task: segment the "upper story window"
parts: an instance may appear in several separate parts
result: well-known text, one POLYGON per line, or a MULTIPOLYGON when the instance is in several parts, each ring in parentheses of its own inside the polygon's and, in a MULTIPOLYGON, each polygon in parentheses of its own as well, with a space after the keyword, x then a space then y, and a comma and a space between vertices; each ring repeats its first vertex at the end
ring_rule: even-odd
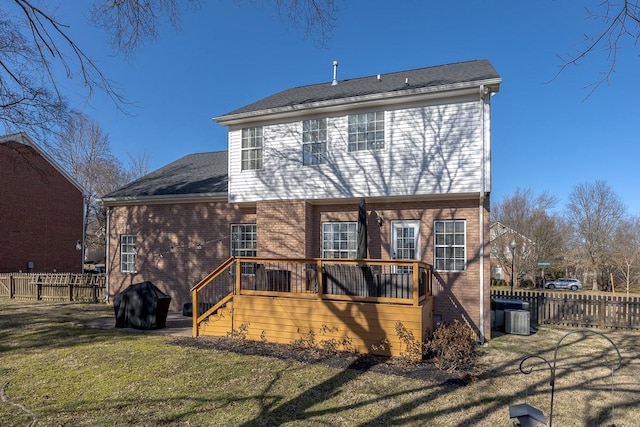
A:
POLYGON ((322 258, 346 258, 355 259, 357 254, 357 222, 336 222, 334 223, 323 223, 322 232, 322 258))
POLYGON ((349 115, 348 120, 348 150, 351 152, 365 150, 375 150, 384 148, 384 112, 373 112, 367 113, 349 115))
POLYGON ((121 235, 120 244, 120 271, 127 273, 136 273, 136 260, 137 256, 136 245, 136 235, 121 235))
POLYGON ((303 165, 313 165, 327 163, 327 118, 323 118, 319 119, 304 120, 303 123, 302 137, 303 147, 303 165))
POLYGON ((435 270, 442 271, 464 271, 466 268, 466 222, 463 220, 438 220, 434 222, 434 241, 435 245, 434 250, 435 266, 435 270))
POLYGON ((251 128, 242 128, 241 165, 241 170, 256 170, 262 168, 263 160, 263 127, 255 127, 251 128))

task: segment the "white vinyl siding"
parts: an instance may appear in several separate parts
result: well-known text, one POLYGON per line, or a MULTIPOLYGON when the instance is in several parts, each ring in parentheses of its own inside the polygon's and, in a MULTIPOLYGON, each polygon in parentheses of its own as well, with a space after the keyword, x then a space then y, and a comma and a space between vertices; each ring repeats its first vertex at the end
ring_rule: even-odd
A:
MULTIPOLYGON (((477 98, 467 97, 448 104, 438 104, 385 111, 384 148, 375 150, 349 151, 349 113, 326 117, 327 140, 331 142, 326 153, 327 162, 312 167, 302 167, 304 162, 300 152, 303 119, 274 124, 263 123, 263 161, 261 170, 244 171, 240 170, 242 141, 241 128, 231 128, 229 134, 229 201, 241 203, 269 199, 329 199, 361 196, 382 197, 425 195, 448 195, 478 193, 481 188, 482 159, 485 161, 485 178, 488 173, 490 154, 488 143, 483 144, 481 103, 477 98)), ((490 183, 485 183, 485 188, 490 188, 490 183)))

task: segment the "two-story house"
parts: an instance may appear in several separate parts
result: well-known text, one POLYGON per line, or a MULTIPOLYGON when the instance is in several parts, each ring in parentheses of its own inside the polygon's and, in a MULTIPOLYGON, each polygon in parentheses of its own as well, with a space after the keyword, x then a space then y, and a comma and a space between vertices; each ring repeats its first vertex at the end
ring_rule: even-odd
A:
POLYGON ((64 272, 81 273, 83 268, 83 234, 85 193, 81 186, 44 150, 33 140, 24 133, 0 135, 0 272, 64 272))
MULTIPOLYGON (((330 294, 331 269, 321 266, 322 260, 358 259, 358 231, 366 226, 366 262, 375 266, 361 277, 373 287, 366 292, 342 290, 339 301, 387 302, 391 294, 380 289, 389 274, 411 273, 417 290, 423 283, 417 272, 428 271, 430 309, 422 309, 417 330, 433 327, 434 322, 460 320, 473 327, 481 340, 489 336, 489 223, 489 196, 491 189, 491 96, 498 91, 502 79, 486 59, 344 80, 337 79, 334 63, 334 81, 288 89, 215 118, 215 122, 228 127, 228 151, 188 156, 103 198, 109 213, 108 275, 111 295, 132 283, 148 279, 174 298, 174 309, 189 301, 189 288, 231 256, 286 260, 308 260, 304 274, 285 267, 287 291, 296 292, 295 277, 306 277, 305 293, 330 294), (313 285, 309 285, 309 265, 318 260, 319 269, 314 266, 313 285), (424 263, 399 265, 405 261, 424 263)), ((403 319, 400 314, 382 314, 382 304, 372 311, 360 304, 363 315, 403 319)), ((260 276, 259 264, 243 266, 238 276, 260 276)), ((238 278, 233 313, 240 311, 242 285, 238 278)), ((324 303, 306 308, 316 314, 331 304, 324 303)), ((328 315, 354 308, 331 306, 328 315)), ((369 318, 361 329, 374 330, 369 318)), ((301 307, 300 299, 289 307, 301 307)))

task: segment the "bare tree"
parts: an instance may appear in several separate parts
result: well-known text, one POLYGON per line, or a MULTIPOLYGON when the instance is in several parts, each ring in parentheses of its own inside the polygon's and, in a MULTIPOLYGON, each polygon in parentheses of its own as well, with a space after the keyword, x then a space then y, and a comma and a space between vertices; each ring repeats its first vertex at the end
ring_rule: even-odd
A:
POLYGON ((130 58, 134 55, 135 51, 149 41, 155 41, 158 35, 159 28, 165 19, 178 31, 180 26, 182 13, 190 9, 196 9, 200 6, 201 0, 120 0, 112 1, 102 0, 93 2, 90 21, 95 25, 105 30, 111 37, 111 42, 114 49, 130 58))
POLYGON ((598 290, 598 281, 604 286, 608 282, 607 275, 608 268, 611 264, 612 250, 615 240, 615 234, 626 214, 626 208, 617 194, 603 181, 598 180, 592 183, 586 183, 577 185, 570 194, 565 217, 572 227, 574 235, 573 244, 575 248, 579 249, 593 275, 593 290, 598 290))
POLYGON ((335 0, 272 0, 276 7, 282 18, 285 22, 289 22, 296 28, 303 29, 306 36, 317 35, 316 40, 320 46, 324 46, 331 32, 335 27, 336 18, 339 11, 335 0))
POLYGON ((562 248, 559 244, 565 240, 560 237, 561 231, 561 219, 549 212, 557 203, 555 198, 546 192, 536 195, 530 189, 524 190, 517 189, 515 194, 497 203, 492 206, 492 221, 499 222, 508 228, 509 232, 501 235, 495 243, 500 248, 510 248, 511 242, 516 243, 512 255, 510 250, 501 250, 494 253, 505 270, 510 270, 511 256, 515 257, 514 264, 517 268, 516 277, 526 274, 534 275, 539 261, 555 261, 559 259, 562 248))
MULTIPOLYGON (((50 133, 57 132, 66 120, 70 120, 70 110, 54 70, 61 68, 66 74, 67 79, 78 81, 86 90, 89 97, 97 90, 107 95, 119 109, 125 111, 128 101, 114 84, 85 52, 77 41, 72 39, 68 32, 69 26, 58 20, 48 4, 35 0, 9 0, 3 4, 0 14, 0 123, 6 132, 23 131, 35 135, 42 141, 47 141, 50 133)), ((90 22, 106 31, 116 51, 130 58, 134 56, 135 51, 149 41, 155 40, 162 24, 167 20, 178 30, 183 12, 199 7, 201 0, 95 0, 86 7, 91 9, 90 22)), ((317 34, 322 45, 333 27, 338 10, 334 0, 276 0, 275 4, 268 2, 263 3, 275 8, 296 27, 304 27, 307 34, 317 34)))
POLYGON ((615 269, 624 282, 627 295, 629 297, 630 287, 635 284, 640 280, 640 217, 636 216, 631 218, 623 220, 619 227, 617 228, 614 241, 612 263, 615 269))
MULTIPOLYGON (((53 80, 47 57, 38 44, 33 42, 26 36, 22 34, 22 23, 13 21, 6 12, 0 10, 0 122, 7 131, 25 131, 34 135, 41 139, 41 131, 50 131, 65 118, 68 110, 65 100, 60 94, 57 85, 51 84, 53 80)), ((40 40, 47 35, 41 35, 37 28, 31 27, 31 33, 35 40, 40 40)), ((25 8, 25 15, 31 16, 30 9, 25 8)))
MULTIPOLYGON (((128 153, 129 162, 126 171, 127 182, 132 181, 145 175, 149 173, 149 164, 150 156, 149 152, 145 149, 144 151, 134 154, 128 153)), ((107 192, 101 193, 103 196, 107 192)))
POLYGON ((86 196, 84 232, 85 238, 85 247, 100 249, 104 244, 103 231, 104 223, 102 208, 98 198, 103 195, 118 188, 126 183, 133 175, 124 168, 122 164, 112 153, 108 134, 101 128, 99 124, 81 113, 73 113, 60 133, 55 145, 53 152, 54 157, 60 162, 87 192, 86 196))
POLYGON ((602 24, 601 31, 591 34, 586 34, 579 48, 574 52, 560 57, 562 62, 557 76, 571 66, 578 66, 589 56, 595 55, 600 50, 605 52, 607 65, 602 73, 602 77, 595 80, 591 85, 590 95, 600 86, 609 80, 615 70, 619 52, 623 43, 628 40, 635 46, 640 39, 640 0, 599 0, 594 8, 586 7, 586 13, 589 18, 602 24))

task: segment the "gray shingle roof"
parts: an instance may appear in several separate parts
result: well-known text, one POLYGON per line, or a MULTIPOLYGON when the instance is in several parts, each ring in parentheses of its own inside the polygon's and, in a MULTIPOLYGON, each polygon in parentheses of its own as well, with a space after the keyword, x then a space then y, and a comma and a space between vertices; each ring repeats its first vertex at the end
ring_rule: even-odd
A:
POLYGON ((224 151, 192 154, 186 156, 148 174, 130 183, 123 187, 104 196, 103 199, 124 199, 154 196, 181 196, 222 193, 226 194, 228 187, 228 153, 224 151))
POLYGON ((500 76, 487 59, 477 60, 423 68, 380 75, 379 81, 377 75, 340 81, 335 86, 330 82, 293 88, 285 90, 215 118, 219 121, 233 115, 290 107, 300 107, 306 104, 384 93, 390 93, 411 90, 419 90, 425 88, 446 86, 491 80, 501 80, 500 76))

